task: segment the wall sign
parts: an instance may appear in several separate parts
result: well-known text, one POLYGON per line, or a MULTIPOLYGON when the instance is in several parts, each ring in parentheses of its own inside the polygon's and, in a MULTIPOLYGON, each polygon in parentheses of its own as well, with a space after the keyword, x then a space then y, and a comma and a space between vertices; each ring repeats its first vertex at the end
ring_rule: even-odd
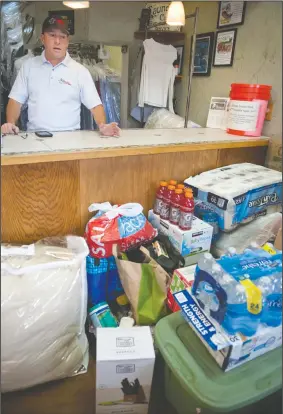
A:
POLYGON ((145 8, 149 8, 151 11, 151 15, 149 23, 149 30, 162 31, 181 31, 181 26, 171 26, 164 24, 166 21, 167 12, 170 4, 170 2, 160 2, 156 3, 147 3, 145 8), (154 28, 150 29, 151 26, 155 26, 154 28), (161 23, 160 27, 157 23, 161 23))
POLYGON ((55 17, 59 18, 65 22, 68 28, 70 35, 74 35, 75 32, 74 27, 74 10, 57 10, 55 11, 49 11, 48 13, 49 17, 55 17))

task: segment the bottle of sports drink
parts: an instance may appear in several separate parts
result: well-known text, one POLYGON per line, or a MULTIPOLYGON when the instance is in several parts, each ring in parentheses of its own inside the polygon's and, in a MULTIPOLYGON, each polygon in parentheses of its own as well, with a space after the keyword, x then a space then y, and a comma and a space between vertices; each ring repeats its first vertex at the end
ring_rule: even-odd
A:
POLYGON ((158 188, 156 193, 156 197, 153 210, 155 214, 160 215, 161 210, 162 206, 163 199, 166 188, 167 190, 168 183, 165 181, 161 181, 160 184, 159 188, 158 188))
POLYGON ((192 226, 193 217, 194 213, 194 201, 193 194, 192 190, 188 190, 187 192, 186 190, 185 196, 182 198, 180 206, 180 213, 179 228, 182 230, 187 231, 185 230, 190 230, 192 226))
POLYGON ((169 185, 165 191, 164 193, 162 205, 160 215, 161 218, 165 220, 169 220, 170 212, 171 201, 174 193, 175 191, 175 186, 171 185, 169 185))
POLYGON ((180 214, 180 204, 183 197, 184 197, 183 191, 184 190, 176 188, 175 191, 171 201, 170 212, 169 220, 172 224, 177 225, 179 224, 180 214))

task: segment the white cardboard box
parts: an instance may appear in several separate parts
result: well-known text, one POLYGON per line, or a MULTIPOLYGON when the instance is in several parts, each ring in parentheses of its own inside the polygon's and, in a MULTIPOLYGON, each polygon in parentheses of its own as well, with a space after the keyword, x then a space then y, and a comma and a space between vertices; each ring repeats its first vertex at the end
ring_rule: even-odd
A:
POLYGON ((213 227, 194 216, 191 230, 185 231, 181 230, 178 226, 172 224, 168 221, 162 219, 151 210, 149 212, 148 218, 151 224, 162 233, 168 236, 171 242, 182 255, 185 259, 185 265, 188 266, 197 263, 203 254, 210 251, 213 229, 213 227))
POLYGON ((152 336, 149 327, 134 327, 129 329, 119 328, 97 328, 97 354, 96 377, 96 414, 117 414, 121 413, 134 414, 147 414, 155 359, 155 355, 152 336))
POLYGON ((198 304, 197 299, 193 297, 189 288, 181 292, 174 294, 176 301, 182 309, 182 313, 185 319, 201 340, 207 349, 219 365, 224 371, 228 371, 245 363, 261 355, 282 345, 282 326, 276 327, 267 327, 260 325, 255 335, 251 337, 246 337, 240 334, 230 335, 212 318, 207 316, 198 304))

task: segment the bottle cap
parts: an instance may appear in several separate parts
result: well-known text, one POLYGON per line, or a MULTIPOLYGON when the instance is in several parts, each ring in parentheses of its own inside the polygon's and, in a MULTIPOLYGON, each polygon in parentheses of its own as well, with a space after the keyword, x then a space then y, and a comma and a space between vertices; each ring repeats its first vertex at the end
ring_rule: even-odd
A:
POLYGON ((182 191, 185 187, 185 185, 183 184, 178 184, 177 187, 178 189, 182 189, 182 191))
POLYGON ((177 185, 177 181, 175 180, 171 180, 170 179, 169 184, 175 186, 177 185))
POLYGON ((175 190, 175 186, 171 185, 169 185, 168 188, 170 190, 175 190))
POLYGON ((193 194, 192 191, 186 191, 185 193, 185 197, 188 198, 193 198, 193 194))
POLYGON ((126 295, 125 294, 118 296, 116 299, 117 303, 121 306, 128 305, 129 303, 129 301, 126 295))
POLYGON ((204 254, 204 258, 207 260, 211 260, 213 257, 211 253, 207 252, 205 253, 204 254))
POLYGON ((135 322, 133 318, 129 317, 122 317, 120 321, 119 327, 122 328, 130 328, 134 326, 135 322))
POLYGON ((177 194, 182 194, 183 192, 183 190, 181 189, 176 189, 175 192, 177 194))
POLYGON ((166 186, 169 184, 165 181, 160 181, 160 186, 166 186))

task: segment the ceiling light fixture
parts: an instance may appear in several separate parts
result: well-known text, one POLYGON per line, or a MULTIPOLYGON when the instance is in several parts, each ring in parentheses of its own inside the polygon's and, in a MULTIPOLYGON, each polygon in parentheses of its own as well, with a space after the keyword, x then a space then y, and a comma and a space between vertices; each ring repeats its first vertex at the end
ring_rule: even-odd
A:
POLYGON ((78 9, 89 8, 89 1, 63 1, 63 4, 68 7, 75 9, 78 9))
POLYGON ((184 26, 185 24, 185 13, 184 6, 182 1, 172 1, 170 5, 167 13, 166 22, 169 26, 184 26))

